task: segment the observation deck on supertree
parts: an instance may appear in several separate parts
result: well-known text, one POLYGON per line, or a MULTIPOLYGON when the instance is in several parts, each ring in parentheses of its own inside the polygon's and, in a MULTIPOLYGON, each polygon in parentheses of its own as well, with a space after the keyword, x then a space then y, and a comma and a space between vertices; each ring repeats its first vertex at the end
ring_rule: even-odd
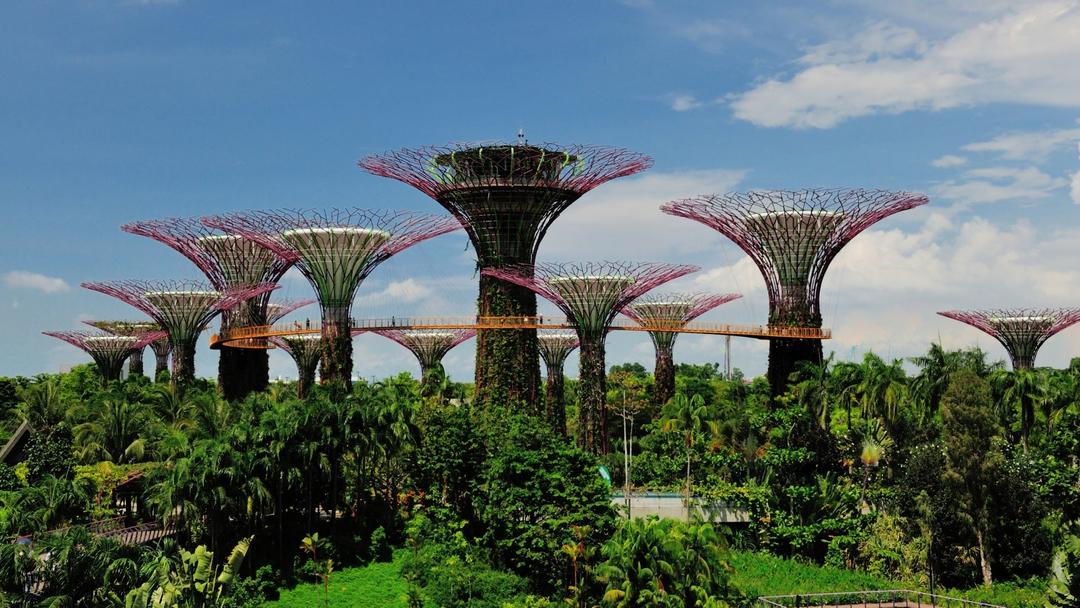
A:
MULTIPOLYGON (((859 233, 887 216, 928 203, 927 197, 916 193, 858 189, 808 189, 796 191, 769 190, 704 196, 665 203, 661 208, 666 214, 693 219, 722 233, 747 253, 760 270, 766 284, 769 300, 769 325, 821 328, 820 291, 827 268, 842 248, 859 233)), ((821 361, 823 345, 817 340, 773 339, 770 343, 768 377, 773 394, 778 395, 785 390, 798 361, 821 361)))
POLYGON ((224 291, 215 290, 212 286, 196 281, 163 280, 159 281, 130 281, 88 282, 82 283, 82 287, 115 297, 131 305, 151 317, 167 334, 173 349, 173 370, 171 381, 174 388, 182 391, 194 378, 194 358, 197 340, 200 334, 217 314, 238 304, 275 289, 277 285, 267 283, 248 286, 236 286, 224 291))
POLYGON ((391 211, 375 211, 348 207, 348 209, 255 211, 202 218, 205 225, 251 240, 272 251, 284 260, 295 264, 308 280, 317 294, 322 316, 323 353, 320 367, 322 382, 340 382, 351 391, 352 359, 352 341, 350 313, 355 294, 360 285, 378 265, 395 254, 423 241, 461 228, 452 217, 391 211))
POLYGON ((673 357, 673 349, 679 330, 706 312, 741 297, 738 293, 718 294, 700 294, 671 293, 667 294, 647 294, 631 303, 620 312, 645 327, 670 327, 672 331, 648 331, 655 348, 655 401, 660 404, 666 404, 675 393, 675 375, 673 357))
POLYGON ((1080 321, 1080 308, 1013 308, 963 311, 958 310, 938 312, 939 315, 965 323, 988 334, 1002 344, 1009 356, 1014 370, 1029 370, 1033 368, 1038 351, 1049 338, 1080 321))
POLYGON ((305 398, 310 388, 314 383, 316 370, 320 361, 322 354, 321 336, 316 334, 308 334, 285 337, 277 336, 269 338, 270 342, 290 355, 297 367, 298 375, 297 396, 300 400, 305 398))
POLYGON ((544 297, 561 309, 576 330, 580 343, 579 394, 579 445, 594 453, 605 453, 609 450, 605 406, 606 382, 605 337, 615 316, 632 301, 655 287, 699 269, 695 266, 659 263, 587 262, 578 263, 522 265, 483 270, 484 274, 525 287, 544 297))
MULTIPOLYGON (((205 225, 197 218, 168 218, 129 223, 120 227, 123 231, 153 239, 170 247, 188 259, 201 270, 215 290, 226 291, 234 287, 267 283, 276 284, 292 264, 270 250, 254 242, 232 234, 226 234, 205 225)), ((230 400, 243 399, 248 393, 266 390, 269 378, 269 365, 266 340, 254 340, 240 345, 230 344, 220 350, 218 380, 223 396, 230 400)), ((268 323, 267 310, 270 293, 266 292, 221 312, 221 330, 268 323)))
MULTIPOLYGON (((534 263, 539 245, 553 221, 583 194, 610 180, 640 172, 652 165, 650 157, 622 149, 602 146, 542 144, 533 146, 522 139, 517 144, 497 143, 489 145, 462 144, 405 149, 370 156, 359 162, 359 166, 372 174, 392 178, 411 185, 438 202, 459 220, 470 237, 481 270, 528 266, 534 263)), ((477 403, 524 403, 534 407, 539 401, 539 364, 535 329, 482 330, 478 333, 475 383, 477 403)), ((479 282, 478 317, 533 317, 537 310, 536 296, 530 290, 482 272, 479 282)))
POLYGON ((578 347, 580 342, 576 333, 563 330, 538 330, 537 334, 539 353, 545 364, 546 370, 545 412, 547 420, 555 432, 565 437, 567 433, 566 424, 566 411, 564 379, 565 374, 564 369, 565 361, 572 351, 578 347))
POLYGON ((116 335, 106 332, 54 331, 42 334, 60 339, 83 350, 92 357, 102 377, 102 386, 107 388, 109 381, 119 381, 124 360, 134 352, 141 349, 154 340, 161 337, 161 332, 146 332, 140 335, 116 335))
MULTIPOLYGON (((158 365, 167 370, 168 340, 167 335, 156 323, 149 321, 129 321, 117 320, 95 321, 91 320, 83 322, 90 326, 113 335, 122 336, 135 336, 140 337, 146 333, 155 332, 158 336, 148 344, 153 348, 155 344, 162 343, 166 344, 165 362, 158 361, 158 365)), ((129 375, 144 375, 143 355, 145 345, 133 350, 128 358, 129 366, 129 375)), ((155 347, 155 356, 157 352, 155 347)))
POLYGON ((421 384, 424 389, 430 389, 433 381, 433 372, 442 371, 442 359, 453 348, 476 335, 477 331, 473 329, 423 330, 411 330, 377 330, 373 332, 396 342, 410 351, 417 359, 421 367, 421 384))

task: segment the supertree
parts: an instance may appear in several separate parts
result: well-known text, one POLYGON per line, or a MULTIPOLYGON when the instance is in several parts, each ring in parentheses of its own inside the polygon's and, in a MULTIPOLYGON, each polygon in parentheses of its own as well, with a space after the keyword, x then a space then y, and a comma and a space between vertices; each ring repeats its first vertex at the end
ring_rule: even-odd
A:
MULTIPOLYGON (((125 321, 121 320, 105 321, 94 321, 84 321, 87 325, 114 335, 123 336, 141 336, 150 332, 157 332, 157 337, 148 344, 152 345, 162 341, 167 344, 167 334, 155 323, 148 321, 125 321)), ((129 375, 139 376, 144 375, 144 365, 143 358, 144 346, 132 350, 128 358, 129 368, 129 375)))
POLYGON ((272 251, 285 261, 294 262, 316 291, 322 314, 323 353, 320 368, 322 382, 340 382, 351 390, 352 355, 350 312, 355 294, 361 283, 378 265, 398 252, 430 238, 460 229, 460 225, 451 217, 395 211, 375 211, 348 207, 348 209, 255 211, 202 218, 205 225, 249 239, 272 251))
MULTIPOLYGON (((635 174, 652 166, 649 156, 613 147, 551 144, 531 145, 521 140, 517 144, 495 143, 488 145, 461 144, 398 150, 360 160, 359 166, 372 174, 396 179, 417 188, 451 212, 464 226, 476 253, 478 269, 485 270, 507 267, 527 267, 535 262, 537 250, 550 225, 570 205, 588 191, 614 178, 635 174)), ((492 329, 478 332, 475 381, 477 403, 538 403, 540 374, 535 329, 492 329)), ((536 314, 536 296, 529 290, 482 272, 479 283, 478 312, 479 317, 528 317, 536 314)))
POLYGON ((525 287, 546 298, 562 310, 576 330, 580 343, 579 382, 579 445, 595 453, 607 452, 608 448, 606 418, 604 410, 606 389, 605 338, 613 319, 628 303, 657 286, 697 270, 696 266, 659 263, 587 262, 575 263, 523 265, 483 270, 484 274, 525 287))
POLYGON ((301 335, 278 337, 271 337, 269 341, 289 354, 296 363, 298 374, 297 397, 301 399, 305 398, 315 379, 315 373, 322 355, 321 336, 316 334, 301 334, 301 335))
POLYGON ((1014 370, 1027 370, 1033 368, 1037 352, 1050 337, 1080 321, 1080 308, 1015 308, 965 311, 958 310, 939 312, 938 314, 967 324, 983 331, 1001 343, 1009 355, 1014 370))
POLYGON ((740 297, 738 293, 718 294, 699 294, 673 293, 669 294, 647 294, 629 304, 622 312, 640 325, 647 328, 655 349, 655 403, 665 404, 675 394, 675 375, 673 357, 673 348, 679 331, 687 324, 706 312, 740 297))
POLYGON ((545 391, 545 411, 546 417, 554 430, 562 436, 566 436, 566 421, 564 379, 564 364, 571 352, 579 346, 579 339, 575 332, 560 330, 539 330, 537 334, 539 353, 545 364, 547 377, 545 391))
POLYGON ((134 352, 145 347, 148 343, 160 337, 161 332, 146 332, 140 335, 117 335, 106 332, 52 331, 44 334, 64 341, 85 351, 92 357, 102 377, 102 386, 107 387, 110 381, 119 380, 124 360, 134 352))
MULTIPOLYGON (((869 226, 893 214, 925 204, 929 201, 923 194, 860 189, 808 189, 797 191, 768 190, 705 196, 670 202, 660 207, 665 213, 695 220, 721 232, 747 253, 762 273, 768 291, 770 328, 820 328, 822 324, 820 309, 820 290, 827 268, 844 245, 869 226)), ((782 337, 770 340, 768 379, 774 395, 782 393, 799 361, 821 361, 822 347, 819 340, 782 337)))
MULTIPOLYGON (((264 321, 261 325, 268 326, 273 325, 291 313, 305 306, 315 303, 315 299, 303 299, 301 300, 278 300, 268 302, 265 307, 266 313, 264 321)), ((268 338, 242 338, 240 339, 229 340, 227 346, 233 348, 266 350, 270 347, 268 338)))
POLYGON ((150 347, 155 356, 155 365, 154 378, 156 383, 159 378, 163 378, 162 373, 169 371, 169 360, 173 350, 172 344, 169 340, 167 333, 166 336, 150 343, 150 347))
MULTIPOLYGON (((169 218, 128 223, 120 228, 126 232, 151 238, 170 247, 187 258, 201 270, 216 291, 227 291, 235 287, 267 283, 276 284, 292 264, 259 244, 231 234, 224 234, 203 224, 196 218, 169 218)), ((229 344, 220 349, 218 379, 219 388, 226 399, 232 400, 241 399, 250 393, 265 390, 269 379, 269 364, 265 340, 255 340, 240 344, 229 344)), ((268 291, 221 312, 221 331, 234 327, 267 324, 268 291)))
POLYGON ((473 329, 418 329, 414 330, 396 329, 376 330, 372 332, 396 342, 410 351, 417 359, 421 367, 421 385, 426 390, 430 390, 434 381, 433 372, 441 371, 443 358, 451 349, 476 335, 477 331, 473 329))
POLYGON ((88 282, 81 284, 85 288, 115 297, 135 307, 156 321, 167 334, 172 347, 173 369, 171 380, 173 387, 182 390, 194 379, 194 356, 199 335, 219 312, 234 307, 240 303, 275 289, 276 285, 267 283, 248 286, 237 286, 224 291, 215 290, 209 285, 195 281, 132 281, 88 282))

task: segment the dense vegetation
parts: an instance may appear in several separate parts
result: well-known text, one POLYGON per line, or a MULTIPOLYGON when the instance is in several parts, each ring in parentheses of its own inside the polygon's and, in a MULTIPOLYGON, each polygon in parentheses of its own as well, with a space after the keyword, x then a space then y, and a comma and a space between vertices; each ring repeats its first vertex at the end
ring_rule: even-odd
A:
MULTIPOLYGON (((804 365, 792 376, 791 390, 772 401, 766 380, 722 379, 716 365, 677 365, 677 395, 667 404, 653 403, 651 376, 640 365, 617 366, 608 374, 607 415, 615 450, 598 461, 513 405, 471 407, 469 386, 444 381, 425 394, 408 374, 345 389, 318 386, 302 401, 287 383, 237 402, 227 402, 205 381, 180 394, 139 377, 101 389, 93 365, 56 375, 0 380, 0 428, 11 434, 25 418, 32 428, 22 464, 0 467, 0 533, 19 541, 0 544, 0 606, 258 606, 281 595, 301 605, 346 605, 367 591, 397 598, 402 606, 737 606, 794 584, 801 591, 847 590, 853 584, 932 588, 1008 605, 1077 605, 1080 565, 1080 491, 1080 361, 1064 370, 1006 371, 978 350, 947 352, 936 346, 908 363, 867 355, 863 362, 804 365), (749 522, 729 525, 645 519, 622 522, 611 502, 611 487, 597 469, 609 469, 615 488, 686 492, 743 509, 749 522), (169 522, 179 531, 176 537, 129 547, 87 525, 119 515, 135 521, 169 522)), ((574 404, 575 382, 567 381, 567 403, 574 404)))

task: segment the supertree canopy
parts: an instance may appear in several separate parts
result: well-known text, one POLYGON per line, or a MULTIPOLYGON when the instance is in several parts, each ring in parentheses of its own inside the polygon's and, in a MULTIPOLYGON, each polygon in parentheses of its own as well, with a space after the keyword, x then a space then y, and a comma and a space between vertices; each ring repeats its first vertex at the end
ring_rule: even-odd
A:
POLYGON ((546 298, 561 309, 575 328, 580 342, 579 395, 579 444, 597 454, 608 450, 604 405, 606 392, 605 337, 614 318, 628 303, 659 285, 697 270, 695 266, 658 263, 599 262, 595 263, 576 263, 523 265, 483 270, 484 274, 525 287, 546 298))
MULTIPOLYGON (((134 321, 114 320, 112 321, 83 321, 88 325, 116 336, 133 336, 140 337, 148 333, 156 333, 155 339, 151 340, 150 345, 160 342, 168 343, 167 335, 156 323, 149 321, 134 321)), ((132 350, 128 358, 129 368, 129 375, 139 376, 144 375, 143 353, 145 345, 132 350)))
POLYGON ((119 380, 124 360, 132 353, 143 348, 153 340, 161 337, 161 332, 146 332, 139 335, 117 335, 105 332, 55 331, 53 332, 42 332, 46 335, 60 339, 85 351, 92 357, 102 377, 102 385, 107 386, 110 381, 119 380))
MULTIPOLYGON (((125 232, 148 237, 167 245, 186 257, 202 271, 215 290, 226 291, 234 287, 267 283, 276 284, 292 264, 257 243, 232 234, 224 234, 203 224, 196 218, 169 218, 130 223, 121 227, 125 232)), ((249 393, 265 390, 269 377, 267 342, 261 339, 223 346, 220 352, 218 383, 223 396, 231 400, 244 398, 249 393)), ((221 312, 221 327, 223 331, 233 327, 267 324, 267 309, 270 293, 266 292, 221 312)))
POLYGON ((1080 321, 1080 308, 1050 308, 1046 309, 1018 308, 1016 309, 1000 309, 961 311, 957 310, 940 312, 937 314, 968 324, 985 332, 1002 344, 1008 353, 1014 370, 1032 369, 1039 349, 1050 337, 1080 321))
POLYGON ((655 349, 655 399, 657 403, 664 404, 675 394, 675 375, 673 357, 673 348, 679 330, 704 313, 742 296, 736 293, 722 294, 694 294, 674 293, 672 294, 647 294, 636 300, 623 309, 622 313, 648 329, 655 349))
POLYGON ((352 354, 350 311, 355 293, 364 279, 381 263, 393 255, 424 240, 460 229, 453 217, 378 210, 350 209, 257 211, 202 218, 206 225, 249 239, 269 249, 286 261, 293 262, 309 281, 317 294, 322 314, 323 354, 320 367, 322 382, 341 382, 351 388, 352 354))
MULTIPOLYGON (((922 194, 858 189, 808 189, 797 191, 768 190, 705 196, 671 202, 660 207, 665 213, 695 220, 720 232, 733 241, 749 255, 762 273, 768 291, 770 327, 820 328, 822 323, 820 308, 820 290, 827 268, 844 245, 869 226, 895 213, 925 204, 929 200, 922 194)), ((800 360, 820 361, 822 353, 820 340, 773 338, 770 342, 768 379, 775 395, 785 390, 790 375, 800 360)))
POLYGON ((441 371, 443 358, 451 349, 476 335, 476 329, 418 329, 412 330, 392 329, 390 330, 377 330, 373 332, 396 342, 410 351, 417 359, 421 367, 422 386, 429 390, 434 379, 433 372, 441 371))
POLYGON ((564 385, 564 364, 570 353, 580 345, 577 333, 560 330, 539 330, 537 335, 539 352, 545 364, 547 376, 545 398, 545 411, 546 417, 554 430, 560 435, 566 436, 565 390, 564 385))
POLYGON ((270 342, 285 351, 292 357, 297 367, 298 374, 297 397, 303 400, 314 382, 316 369, 322 356, 321 336, 314 334, 301 334, 293 336, 275 337, 270 338, 270 342))
MULTIPOLYGON (((567 207, 590 190, 610 180, 640 172, 652 165, 649 156, 613 147, 547 144, 531 145, 522 141, 515 145, 502 143, 487 145, 463 144, 400 150, 368 157, 358 164, 366 171, 410 184, 438 202, 463 224, 476 251, 478 267, 482 270, 531 265, 550 225, 567 207)), ((475 382, 477 403, 525 403, 533 405, 539 402, 539 371, 536 332, 532 329, 491 329, 478 332, 475 382)), ((536 297, 530 290, 487 274, 480 274, 478 315, 482 317, 529 317, 536 314, 536 297)))
POLYGON ((81 284, 85 288, 115 297, 133 306, 149 316, 166 331, 173 349, 173 371, 171 379, 174 387, 183 388, 194 379, 194 356, 199 335, 219 312, 235 307, 239 303, 261 295, 276 288, 274 284, 267 283, 247 286, 236 286, 226 290, 216 290, 211 286, 195 281, 167 281, 134 281, 88 282, 81 284))

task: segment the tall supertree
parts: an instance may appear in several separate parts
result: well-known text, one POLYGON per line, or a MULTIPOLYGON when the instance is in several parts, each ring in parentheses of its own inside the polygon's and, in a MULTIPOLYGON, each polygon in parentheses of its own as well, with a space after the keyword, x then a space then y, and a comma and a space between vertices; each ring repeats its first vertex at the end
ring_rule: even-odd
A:
MULTIPOLYGON (((417 188, 451 212, 464 225, 476 253, 478 269, 489 270, 510 267, 525 268, 534 263, 538 248, 552 221, 586 192, 614 178, 635 174, 651 166, 651 159, 644 155, 613 147, 550 144, 532 145, 520 140, 517 144, 496 143, 489 145, 464 144, 399 150, 369 157, 359 162, 360 167, 373 174, 396 179, 417 188)), ((475 380, 477 403, 538 403, 540 377, 535 329, 491 329, 478 332, 475 380)), ((478 315, 482 317, 526 317, 536 315, 536 297, 531 291, 482 272, 479 283, 478 315)))
POLYGON ((674 344, 680 330, 690 322, 706 312, 740 297, 738 293, 718 294, 695 294, 674 293, 670 294, 647 294, 629 304, 622 312, 640 325, 647 328, 655 349, 655 401, 660 404, 666 404, 675 393, 675 375, 673 357, 674 344))
POLYGON ((578 263, 522 265, 483 270, 484 274, 527 288, 544 297, 560 308, 575 328, 580 342, 579 391, 579 445, 596 454, 608 451, 605 405, 606 384, 605 339, 614 318, 630 302, 659 285, 697 270, 697 266, 657 263, 588 262, 578 263))
POLYGON ((310 388, 314 383, 316 370, 320 361, 322 354, 321 336, 316 334, 300 334, 300 335, 276 337, 270 338, 270 342, 288 353, 296 364, 298 373, 297 398, 305 399, 310 388))
POLYGON ((202 218, 205 225, 249 239, 271 250, 282 259, 294 263, 310 282, 318 297, 322 315, 323 354, 320 367, 322 382, 341 382, 351 390, 352 352, 350 312, 355 294, 360 285, 378 265, 398 252, 430 238, 461 229, 453 217, 393 211, 377 211, 349 208, 348 209, 255 211, 202 218))
POLYGON ((475 329, 417 329, 413 330, 397 329, 375 330, 375 333, 396 342, 410 351, 417 359, 421 367, 421 385, 426 390, 430 390, 435 379, 432 372, 442 372, 442 359, 452 348, 473 337, 478 333, 475 329))
POLYGON ((539 353, 545 364, 546 370, 545 412, 548 422, 559 435, 566 436, 566 422, 564 376, 564 364, 571 352, 579 346, 579 340, 576 333, 560 330, 539 330, 537 334, 539 353))
MULTIPOLYGON (((722 233, 747 253, 762 273, 768 291, 770 328, 820 328, 822 324, 820 309, 820 290, 827 268, 843 246, 862 231, 886 217, 928 203, 923 194, 860 189, 808 189, 797 191, 768 190, 705 196, 671 202, 660 207, 665 213, 695 220, 722 233)), ((774 395, 782 393, 799 361, 821 361, 822 347, 819 340, 783 337, 770 340, 768 378, 774 395)))
POLYGON ((167 334, 173 350, 173 369, 171 380, 173 387, 182 390, 194 379, 194 358, 198 337, 216 315, 222 311, 275 289, 276 285, 267 283, 248 286, 237 286, 224 291, 215 290, 212 286, 195 281, 165 281, 134 281, 88 282, 81 284, 85 288, 115 297, 135 307, 156 321, 167 334))
POLYGON ((92 357, 102 377, 102 386, 107 387, 109 382, 119 380, 124 360, 134 352, 143 348, 152 341, 160 337, 161 332, 147 332, 140 335, 116 335, 106 332, 55 331, 42 333, 64 341, 83 350, 92 357))
MULTIPOLYGON (((123 336, 135 336, 140 337, 146 333, 155 332, 158 336, 148 344, 152 345, 160 341, 167 343, 167 334, 155 323, 148 321, 132 321, 115 320, 111 321, 84 321, 87 325, 114 335, 123 336)), ((129 368, 129 375, 139 376, 144 375, 144 367, 143 356, 145 345, 133 350, 128 358, 129 368)))
MULTIPOLYGON (((128 223, 120 228, 126 232, 154 239, 172 248, 187 258, 201 270, 216 291, 227 291, 236 287, 267 283, 276 284, 292 264, 268 249, 252 241, 230 234, 224 234, 203 224, 196 218, 169 218, 128 223)), ((250 393, 265 390, 269 379, 269 365, 265 339, 238 345, 232 344, 220 348, 218 382, 223 396, 230 400, 241 399, 250 393)), ((225 331, 232 327, 267 324, 267 304, 271 295, 267 291, 221 312, 221 330, 225 331)))
POLYGON ((1080 321, 1080 308, 1015 308, 965 311, 958 310, 939 312, 939 315, 965 323, 983 331, 1001 343, 1008 353, 1014 370, 1032 370, 1039 349, 1050 337, 1080 321))

